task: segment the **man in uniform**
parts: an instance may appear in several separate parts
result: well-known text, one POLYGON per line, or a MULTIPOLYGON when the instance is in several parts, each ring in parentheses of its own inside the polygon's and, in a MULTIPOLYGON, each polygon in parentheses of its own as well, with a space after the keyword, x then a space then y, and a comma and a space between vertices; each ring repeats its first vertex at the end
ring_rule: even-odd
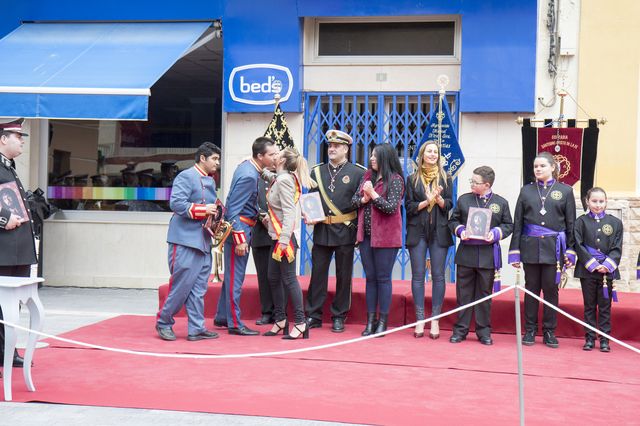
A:
MULTIPOLYGON (((456 269, 456 290, 457 306, 463 306, 490 295, 492 291, 492 285, 499 289, 499 271, 502 265, 501 258, 500 241, 510 235, 513 230, 513 223, 507 200, 491 191, 495 176, 494 170, 487 166, 482 166, 475 169, 470 182, 472 191, 459 197, 457 204, 452 213, 449 225, 453 233, 461 239, 455 257, 456 269), (471 207, 487 209, 491 211, 490 231, 483 239, 470 239, 471 231, 466 228, 471 207)), ((450 340, 451 343, 459 343, 466 339, 469 329, 472 311, 475 315, 475 331, 480 343, 484 345, 492 345, 490 318, 491 299, 460 312, 450 340)), ((471 227, 475 226, 472 217, 471 227)))
POLYGON ((252 144, 252 158, 241 163, 234 172, 226 202, 226 211, 225 220, 231 223, 233 230, 231 235, 224 244, 224 260, 225 270, 224 277, 214 322, 215 326, 228 327, 228 334, 246 336, 258 335, 259 332, 246 327, 241 319, 240 302, 241 293, 248 259, 252 230, 258 218, 257 200, 258 196, 258 182, 263 168, 271 168, 275 161, 277 150, 274 140, 264 137, 259 137, 252 144))
POLYGON ((316 165, 312 171, 312 178, 318 183, 318 188, 311 190, 320 192, 323 208, 327 219, 318 223, 314 223, 312 257, 312 269, 306 304, 307 320, 309 328, 318 328, 322 326, 322 308, 327 295, 329 269, 332 256, 335 254, 336 284, 336 294, 331 306, 333 332, 343 332, 345 320, 351 304, 351 291, 354 253, 357 229, 357 210, 351 201, 365 172, 364 168, 348 161, 349 148, 352 144, 352 139, 347 133, 337 130, 330 130, 326 133, 329 163, 316 165))
MULTIPOLYGON (((25 217, 21 217, 4 207, 0 207, 0 275, 6 276, 25 277, 30 276, 31 265, 37 263, 31 214, 27 209, 25 217)), ((16 172, 14 159, 23 153, 24 137, 29 135, 22 131, 23 119, 8 122, 0 124, 0 185, 5 185, 19 194, 25 207, 28 206, 24 188, 18 177, 16 172)), ((4 327, 3 324, 0 328, 0 361, 4 356, 4 327)), ((14 351, 13 367, 23 367, 23 359, 14 351)), ((0 319, 4 318, 0 308, 0 319)))
POLYGON ((207 216, 216 213, 216 186, 212 176, 220 165, 220 149, 211 142, 204 142, 198 149, 195 156, 196 164, 178 175, 174 181, 171 194, 170 207, 174 213, 171 219, 167 236, 169 269, 171 274, 168 296, 157 315, 156 329, 161 339, 171 341, 177 339, 171 327, 175 324, 174 317, 184 304, 188 317, 188 341, 217 338, 219 334, 205 329, 204 300, 212 267, 211 238, 208 232, 203 226, 207 216))
POLYGON ((268 214, 266 197, 267 185, 265 179, 259 179, 258 184, 258 219, 254 228, 251 240, 251 247, 253 250, 253 257, 258 281, 261 310, 261 317, 256 322, 257 325, 262 325, 274 323, 273 314, 274 306, 268 279, 268 265, 272 253, 271 249, 273 242, 268 232, 268 214))

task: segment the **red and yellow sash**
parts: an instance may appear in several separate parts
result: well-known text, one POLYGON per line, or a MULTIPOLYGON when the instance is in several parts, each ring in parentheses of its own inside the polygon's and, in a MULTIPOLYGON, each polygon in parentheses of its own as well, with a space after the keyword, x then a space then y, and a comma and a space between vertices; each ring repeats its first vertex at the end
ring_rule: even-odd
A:
MULTIPOLYGON (((288 262, 291 263, 295 260, 295 247, 291 238, 288 245, 283 251, 280 247, 280 245, 277 241, 272 254, 273 259, 281 263, 283 255, 287 258, 288 262)), ((270 205, 268 207, 270 219, 276 233, 276 237, 278 240, 282 231, 282 223, 275 214, 270 205)), ((293 176, 295 184, 294 200, 294 204, 298 202, 301 194, 301 186, 295 174, 290 174, 293 176)), ((268 194, 271 188, 276 181, 274 180, 267 191, 267 200, 268 198, 268 194)))

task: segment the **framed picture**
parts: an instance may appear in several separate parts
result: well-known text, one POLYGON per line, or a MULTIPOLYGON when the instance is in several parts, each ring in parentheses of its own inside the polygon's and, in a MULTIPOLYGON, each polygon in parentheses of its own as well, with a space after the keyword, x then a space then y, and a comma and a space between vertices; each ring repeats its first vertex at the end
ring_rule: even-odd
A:
POLYGON ((315 222, 322 221, 326 218, 322 205, 319 192, 312 192, 312 193, 301 194, 301 207, 303 215, 306 216, 307 220, 315 222))
POLYGON ((484 240, 490 231, 492 210, 486 208, 470 207, 469 209, 466 227, 467 236, 472 239, 480 239, 484 240))
POLYGON ((21 218, 20 222, 25 222, 29 221, 28 213, 16 183, 14 182, 7 182, 9 183, 0 184, 0 208, 9 210, 13 214, 21 218))

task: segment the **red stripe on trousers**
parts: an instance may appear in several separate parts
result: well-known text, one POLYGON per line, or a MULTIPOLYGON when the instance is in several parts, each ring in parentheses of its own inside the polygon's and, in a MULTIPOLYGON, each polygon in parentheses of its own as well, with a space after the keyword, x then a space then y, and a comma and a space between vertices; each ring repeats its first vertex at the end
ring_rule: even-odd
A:
POLYGON ((238 328, 238 321, 235 310, 234 297, 235 268, 235 250, 232 250, 231 254, 231 272, 229 289, 230 307, 232 312, 232 316, 234 328, 238 328))
POLYGON ((168 299, 169 294, 171 290, 173 282, 173 273, 175 261, 177 247, 178 246, 174 244, 173 246, 173 250, 170 269, 171 270, 171 274, 169 282, 169 287, 167 295, 163 304, 160 308, 157 314, 157 318, 159 319, 160 315, 161 312, 168 299))

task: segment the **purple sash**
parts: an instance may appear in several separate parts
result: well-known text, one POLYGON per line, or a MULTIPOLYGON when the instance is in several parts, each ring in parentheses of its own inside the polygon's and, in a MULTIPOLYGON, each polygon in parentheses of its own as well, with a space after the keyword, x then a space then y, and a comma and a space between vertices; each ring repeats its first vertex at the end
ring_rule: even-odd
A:
POLYGON ((500 237, 498 232, 493 229, 492 228, 491 232, 495 241, 492 243, 485 240, 474 239, 470 239, 461 241, 462 244, 469 245, 493 245, 494 267, 495 270, 494 279, 493 291, 496 292, 500 290, 501 286, 500 272, 502 265, 502 261, 501 248, 499 240, 500 237))
MULTIPOLYGON (((601 264, 607 259, 606 255, 600 251, 590 246, 584 245, 584 246, 592 257, 601 264)), ((603 274, 603 295, 605 299, 609 299, 609 295, 608 286, 606 278, 606 274, 603 274)), ((617 293, 614 287, 612 290, 612 298, 614 302, 618 302, 617 293)), ((613 286, 613 279, 612 277, 611 285, 613 286)))
POLYGON ((523 230, 523 235, 535 237, 547 237, 556 236, 556 259, 557 263, 556 284, 560 284, 561 273, 565 268, 564 262, 561 258, 561 256, 566 250, 566 233, 563 231, 555 231, 542 226, 531 224, 525 224, 523 230), (562 269, 559 268, 562 263, 562 269))

